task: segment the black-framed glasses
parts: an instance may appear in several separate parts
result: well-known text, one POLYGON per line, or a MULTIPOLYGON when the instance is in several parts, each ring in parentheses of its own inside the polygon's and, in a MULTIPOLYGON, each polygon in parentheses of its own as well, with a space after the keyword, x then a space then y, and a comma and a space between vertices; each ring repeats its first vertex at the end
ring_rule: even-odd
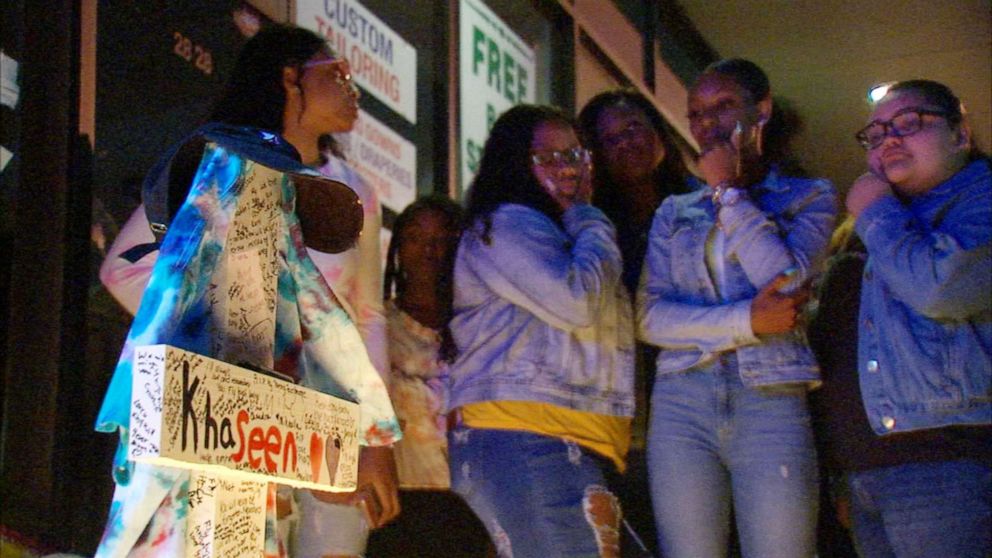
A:
POLYGON ((924 116, 936 116, 949 119, 950 115, 945 111, 911 107, 898 111, 889 121, 873 121, 856 133, 855 137, 864 149, 869 150, 879 147, 888 136, 899 137, 907 137, 919 132, 924 126, 924 116))
POLYGON ((573 165, 590 161, 590 152, 586 149, 582 147, 575 147, 561 151, 548 151, 532 153, 531 158, 533 164, 544 167, 566 165, 573 165))

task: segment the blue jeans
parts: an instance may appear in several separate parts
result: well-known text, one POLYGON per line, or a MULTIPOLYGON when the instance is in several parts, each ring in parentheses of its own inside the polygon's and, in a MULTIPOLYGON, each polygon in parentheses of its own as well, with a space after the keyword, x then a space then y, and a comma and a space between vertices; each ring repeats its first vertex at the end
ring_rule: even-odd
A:
POLYGON ((464 498, 486 528, 500 557, 537 558, 619 556, 619 526, 621 515, 618 500, 606 488, 604 472, 611 464, 605 459, 567 440, 521 431, 471 428, 460 425, 449 432, 449 455, 453 490, 464 498))
POLYGON ((725 357, 707 369, 657 376, 653 393, 648 438, 648 470, 661 552, 666 558, 720 558, 727 555, 731 506, 736 517, 741 550, 745 558, 812 557, 815 552, 815 532, 818 504, 818 479, 816 457, 804 388, 796 386, 756 389, 744 387, 738 375, 734 357, 725 357))
POLYGON ((856 546, 860 555, 869 558, 896 557, 926 557, 985 558, 992 555, 992 466, 975 461, 961 460, 926 463, 916 463, 848 473, 848 486, 850 490, 852 527, 856 546))

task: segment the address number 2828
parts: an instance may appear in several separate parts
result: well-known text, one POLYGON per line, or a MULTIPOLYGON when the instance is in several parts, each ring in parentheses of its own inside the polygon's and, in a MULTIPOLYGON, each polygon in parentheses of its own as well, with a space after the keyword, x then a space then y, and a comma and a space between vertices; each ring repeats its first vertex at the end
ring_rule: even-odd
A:
POLYGON ((213 63, 211 51, 200 45, 195 43, 188 37, 177 31, 173 33, 174 41, 174 53, 188 62, 192 64, 206 75, 211 75, 213 71, 213 63))

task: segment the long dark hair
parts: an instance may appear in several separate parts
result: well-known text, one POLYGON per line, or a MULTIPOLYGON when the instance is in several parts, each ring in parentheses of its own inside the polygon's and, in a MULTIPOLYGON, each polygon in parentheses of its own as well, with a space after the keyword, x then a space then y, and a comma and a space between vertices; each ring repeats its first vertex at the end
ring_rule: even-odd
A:
MULTIPOLYGON (((286 94, 283 84, 283 68, 294 65, 301 73, 303 63, 326 47, 325 41, 313 32, 293 26, 272 24, 259 31, 241 47, 235 66, 222 94, 213 106, 209 121, 239 126, 248 126, 282 133, 286 94)), ((170 222, 184 202, 200 162, 206 140, 200 136, 182 144, 169 167, 168 209, 170 222)))
POLYGON ((597 124, 602 113, 607 109, 622 106, 628 106, 640 110, 646 117, 660 139, 665 151, 665 157, 654 172, 655 189, 660 201, 671 194, 688 192, 686 183, 687 169, 681 156, 681 152, 673 138, 675 133, 666 122, 651 101, 637 90, 629 88, 621 88, 600 93, 590 99, 580 112, 578 118, 578 124, 583 144, 592 151, 594 159, 594 185, 592 203, 601 209, 616 223, 623 222, 623 217, 626 211, 621 202, 623 198, 617 194, 618 184, 610 175, 602 156, 603 148, 597 124))
MULTIPOLYGON (((955 128, 963 122, 965 114, 964 106, 958 97, 945 85, 936 81, 921 79, 915 79, 898 82, 890 86, 886 95, 896 92, 907 92, 917 95, 946 113, 948 123, 955 128)), ((989 155, 976 145, 974 138, 972 138, 972 145, 967 158, 968 163, 978 160, 989 160, 989 155)))
MULTIPOLYGON (((782 98, 772 97, 772 110, 770 118, 764 127, 762 163, 768 165, 773 164, 788 175, 805 175, 806 173, 792 152, 791 142, 802 129, 802 120, 790 102, 782 98)), ((700 76, 715 73, 729 78, 746 91, 752 103, 757 103, 771 96, 770 82, 766 73, 754 62, 740 58, 732 58, 718 61, 708 66, 700 76)))
POLYGON ((451 232, 447 253, 448 257, 442 264, 435 292, 440 305, 444 325, 440 330, 441 338, 440 358, 450 363, 456 355, 456 348, 448 324, 452 315, 454 258, 461 233, 464 226, 464 209, 458 204, 449 198, 439 195, 433 195, 420 198, 405 208, 395 220, 392 229, 392 235, 387 252, 384 280, 384 300, 403 296, 405 272, 399 258, 399 251, 408 234, 407 229, 417 216, 424 212, 434 212, 444 217, 446 226, 451 232))
POLYGON ((472 182, 467 198, 467 219, 470 225, 482 220, 484 225, 483 236, 487 241, 491 215, 501 204, 513 203, 528 206, 544 213, 556 221, 560 220, 561 210, 552 198, 538 182, 531 169, 530 149, 536 128, 542 124, 551 122, 574 126, 572 119, 557 107, 524 104, 515 106, 503 113, 496 121, 485 143, 478 173, 472 182))
POLYGON ((248 126, 281 132, 283 127, 283 115, 286 103, 286 94, 283 84, 283 68, 296 66, 301 72, 304 63, 327 46, 325 40, 311 31, 294 26, 273 24, 263 28, 242 47, 224 92, 214 106, 210 117, 212 121, 242 126, 248 126))

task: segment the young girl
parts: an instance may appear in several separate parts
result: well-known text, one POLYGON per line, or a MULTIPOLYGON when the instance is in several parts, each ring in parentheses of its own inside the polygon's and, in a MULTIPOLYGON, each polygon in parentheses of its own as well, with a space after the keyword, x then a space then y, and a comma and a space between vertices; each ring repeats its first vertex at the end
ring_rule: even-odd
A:
POLYGON ((628 297, 621 281, 622 265, 613 227, 602 212, 590 205, 591 171, 588 152, 581 147, 570 119, 551 107, 524 105, 507 110, 493 125, 468 199, 468 227, 460 242, 455 265, 454 315, 450 326, 459 353, 449 372, 451 422, 456 425, 448 434, 453 489, 463 496, 485 525, 501 556, 536 557, 571 555, 618 556, 621 514, 616 497, 605 487, 607 473, 623 468, 632 413, 632 327, 628 297))
POLYGON ((463 208, 449 198, 436 195, 421 198, 408 206, 394 221, 387 258, 384 289, 391 369, 390 395, 405 437, 394 446, 399 477, 402 512, 395 523, 373 533, 368 551, 375 556, 486 556, 488 535, 462 499, 450 491, 445 396, 442 378, 453 356, 453 345, 448 324, 451 316, 453 262, 463 223, 463 208))
MULTIPOLYGON (((318 140, 325 133, 350 131, 358 115, 356 87, 351 83, 348 62, 336 55, 320 36, 301 28, 274 25, 262 30, 244 45, 225 91, 210 115, 214 128, 258 138, 250 146, 258 156, 276 149, 294 161, 315 166, 321 159, 318 140)), ((399 512, 394 464, 390 444, 399 434, 381 377, 376 376, 357 383, 301 377, 307 385, 343 386, 360 394, 364 416, 376 428, 362 433, 371 444, 362 448, 359 470, 359 490, 345 495, 297 490, 300 522, 295 532, 295 552, 299 556, 357 555, 363 552, 369 528, 388 521, 399 512), (372 499, 382 515, 367 519, 356 505, 371 506, 372 499)), ((377 204, 372 193, 341 160, 328 153, 320 172, 351 187, 364 202, 365 216, 357 247, 331 254, 320 252, 331 240, 310 233, 331 230, 316 218, 316 227, 307 231, 308 259, 318 270, 350 312, 364 343, 362 359, 367 359, 385 376, 385 327, 380 292, 377 204)), ((185 149, 178 150, 168 191, 145 191, 146 204, 136 211, 117 238, 101 270, 101 279, 114 296, 131 312, 137 311, 151 271, 161 256, 148 222, 160 227, 170 224, 172 210, 184 200, 203 147, 195 144, 189 176, 183 176, 185 149)), ((182 481, 175 482, 172 494, 138 534, 113 522, 101 544, 101 555, 124 551, 167 552, 162 545, 184 531, 173 527, 182 522, 186 512, 182 481)), ((115 407, 109 397, 98 421, 98 429, 115 430, 120 422, 111 415, 115 407)), ((115 499, 132 505, 141 498, 140 490, 121 482, 115 499)), ((301 189, 296 198, 296 211, 319 209, 319 203, 308 202, 307 195, 328 195, 320 190, 304 193, 301 189)), ((277 366, 299 373, 299 352, 290 347, 277 366)), ((270 532, 268 550, 287 546, 270 532)), ((129 511, 121 504, 114 508, 118 518, 129 511)), ((335 210, 333 202, 322 210, 335 210)))
MULTIPOLYGON (((857 317, 857 369, 845 371, 860 397, 853 412, 847 407, 856 436, 839 439, 843 449, 860 448, 859 456, 846 456, 854 466, 846 474, 852 528, 857 548, 864 556, 989 556, 992 551, 992 302, 992 180, 989 157, 975 146, 960 100, 945 85, 924 79, 896 83, 874 107, 868 124, 855 136, 865 149, 868 172, 853 184, 845 202, 867 251, 857 317)), ((832 411, 842 415, 846 407, 840 406, 832 411)))
POLYGON ((445 430, 444 396, 440 376, 453 355, 453 345, 447 325, 451 317, 453 257, 461 234, 463 209, 451 199, 439 197, 420 198, 405 209, 395 220, 388 253, 384 290, 386 302, 391 370, 391 398, 407 437, 405 443, 397 444, 395 449, 401 488, 445 490, 450 487, 445 430))
POLYGON ((668 197, 655 214, 637 300, 638 337, 660 347, 648 438, 649 475, 662 555, 672 558, 726 556, 732 505, 745 557, 803 557, 814 555, 818 471, 805 392, 820 381, 816 364, 802 337, 795 333, 797 310, 806 297, 797 287, 813 274, 825 252, 836 214, 834 193, 828 181, 783 177, 763 149, 773 106, 767 76, 755 64, 742 60, 726 60, 709 67, 689 90, 689 126, 702 151, 698 164, 705 183, 693 193, 668 197))

